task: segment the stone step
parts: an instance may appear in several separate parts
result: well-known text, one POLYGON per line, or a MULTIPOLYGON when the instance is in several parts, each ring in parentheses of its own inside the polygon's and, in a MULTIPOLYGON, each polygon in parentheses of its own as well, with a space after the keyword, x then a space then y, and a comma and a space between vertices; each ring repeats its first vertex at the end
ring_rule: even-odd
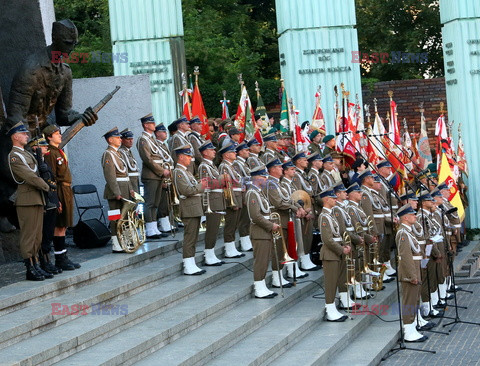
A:
MULTIPOLYGON (((55 306, 56 315, 52 304, 75 305, 80 306, 80 313, 90 313, 93 309, 87 309, 87 306, 93 307, 94 304, 108 304, 119 301, 127 297, 162 283, 176 276, 180 276, 182 272, 182 255, 176 252, 166 260, 155 259, 142 266, 128 269, 104 280, 81 287, 75 290, 74 301, 70 292, 43 301, 10 313, 0 316, 0 349, 4 348, 15 343, 44 331, 63 324, 83 315, 79 314, 70 315, 67 311, 61 313, 59 305, 55 306)), ((223 250, 223 243, 219 243, 216 251, 219 255, 223 250)), ((197 263, 201 263, 203 255, 199 253, 196 257, 197 263)), ((86 263, 85 268, 90 267, 86 263)))
MULTIPOLYGON (((342 323, 338 323, 323 321, 313 328, 312 332, 306 335, 295 344, 285 350, 283 354, 277 353, 277 358, 268 360, 265 364, 273 364, 277 366, 304 365, 325 365, 329 364, 329 359, 348 348, 348 345, 358 337, 376 318, 375 316, 363 309, 357 314, 351 314, 350 318, 342 323)), ((376 298, 369 300, 370 311, 377 312, 384 317, 390 306, 397 298, 395 281, 386 285, 385 290, 378 292, 376 298)))
POLYGON ((375 366, 379 364, 384 356, 395 346, 400 336, 399 323, 395 321, 396 316, 382 316, 385 320, 394 321, 389 323, 376 319, 361 333, 341 351, 328 360, 328 366, 375 366))
MULTIPOLYGON (((293 316, 293 322, 295 322, 295 310, 298 303, 302 300, 312 295, 318 288, 318 284, 308 281, 298 283, 296 287, 285 289, 285 298, 278 296, 273 299, 259 299, 251 298, 213 320, 190 332, 179 339, 161 348, 156 352, 140 361, 133 359, 125 364, 146 365, 158 365, 161 359, 162 366, 171 365, 186 365, 209 364, 212 357, 219 356, 223 351, 229 352, 229 347, 235 347, 236 343, 247 337, 247 340, 257 330, 262 333, 263 328, 271 329, 277 322, 278 314, 285 315, 285 311, 293 316), (269 321, 274 321, 276 323, 270 328, 269 321)), ((319 281, 323 278, 323 272, 310 272, 309 279, 319 281)), ((311 326, 306 320, 301 318, 297 320, 304 323, 296 332, 300 332, 302 328, 307 329, 311 326)), ((235 362, 238 360, 228 360, 226 364, 246 364, 246 362, 235 362)), ((261 346, 266 346, 269 342, 268 337, 262 341, 261 346)), ((310 312, 311 321, 316 321, 316 315, 310 312)), ((254 350, 244 349, 245 354, 254 350)))
POLYGON ((177 249, 181 247, 183 239, 183 233, 177 233, 176 239, 166 238, 166 240, 146 242, 137 252, 130 254, 110 254, 84 262, 81 268, 73 271, 65 271, 51 279, 40 282, 26 281, 19 282, 2 288, 0 292, 0 315, 5 314, 53 297, 60 295, 89 284, 97 282, 122 272, 129 268, 137 267, 150 261, 168 256, 177 252, 177 249))
MULTIPOLYGON (((237 277, 240 273, 245 272, 245 266, 251 266, 253 259, 250 253, 246 257, 235 260, 240 263, 226 264, 220 267, 207 267, 207 273, 201 276, 187 276, 181 275, 119 301, 115 301, 110 304, 116 312, 104 308, 100 311, 98 308, 90 309, 87 315, 72 316, 56 326, 54 321, 50 330, 36 331, 36 335, 5 348, 0 353, 0 364, 36 364, 43 363, 50 364, 93 345, 138 323, 145 321, 158 314, 179 306, 191 297, 214 288, 222 287, 223 283, 237 277)), ((251 273, 246 273, 249 277, 250 281, 245 281, 244 292, 246 297, 251 291, 251 273)), ((69 304, 77 304, 76 291, 71 296, 69 304)), ((159 262, 176 262, 173 256, 159 262)), ((31 311, 35 311, 36 304, 31 307, 31 311)), ((174 263, 166 266, 178 266, 174 263)), ((238 298, 233 296, 232 302, 238 298)), ((194 323, 197 321, 189 319, 194 323)))
MULTIPOLYGON (((130 364, 150 354, 159 348, 189 334, 199 327, 206 323, 210 324, 215 319, 243 304, 252 298, 252 276, 251 272, 244 271, 225 282, 210 289, 206 292, 193 296, 142 322, 128 326, 121 333, 113 335, 107 338, 99 339, 88 348, 62 360, 57 364, 70 366, 77 365, 93 364, 100 365, 125 365, 130 364)), ((162 359, 161 364, 165 364, 166 360, 162 359)), ((181 355, 172 355, 172 357, 181 357, 181 355)), ((202 335, 200 339, 208 335, 202 335)), ((183 352, 189 352, 186 348, 183 352)))

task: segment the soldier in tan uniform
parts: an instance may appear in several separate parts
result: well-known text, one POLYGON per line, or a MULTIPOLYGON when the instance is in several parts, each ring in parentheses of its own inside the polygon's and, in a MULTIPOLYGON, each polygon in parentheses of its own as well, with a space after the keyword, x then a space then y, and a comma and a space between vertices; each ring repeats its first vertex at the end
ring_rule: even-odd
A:
POLYGON ((333 158, 329 155, 325 155, 322 160, 323 162, 323 169, 324 169, 321 175, 320 176, 320 184, 321 190, 326 190, 329 188, 333 187, 334 184, 335 186, 336 181, 333 175, 334 169, 334 165, 333 158))
MULTIPOLYGON (((118 150, 121 145, 121 136, 117 128, 116 126, 102 136, 107 140, 108 146, 102 157, 102 163, 103 171, 106 182, 103 199, 107 199, 110 210, 121 210, 123 206, 122 198, 129 199, 134 193, 129 182, 128 169, 126 164, 118 150)), ((117 219, 110 221, 110 228, 112 235, 112 253, 122 253, 123 251, 118 240, 117 233, 117 219)))
POLYGON ((219 167, 220 175, 224 176, 228 182, 227 184, 231 186, 232 200, 226 202, 226 211, 224 231, 225 253, 225 258, 237 258, 245 256, 245 254, 239 252, 236 247, 235 240, 235 233, 238 226, 242 207, 243 205, 243 197, 242 193, 243 189, 241 177, 233 167, 233 163, 236 157, 235 145, 231 143, 224 146, 219 152, 222 157, 222 162, 219 167))
POLYGON ((206 141, 198 148, 202 156, 202 161, 199 166, 199 179, 207 182, 205 190, 203 194, 205 195, 204 199, 207 205, 203 207, 205 213, 206 219, 205 246, 205 265, 210 266, 219 266, 225 263, 216 257, 214 250, 220 226, 221 218, 225 213, 226 207, 223 192, 224 183, 217 168, 213 163, 216 152, 215 148, 210 141, 206 141))
POLYGON ((144 130, 137 141, 137 147, 142 163, 141 179, 144 185, 145 208, 144 212, 146 225, 146 235, 148 239, 156 239, 167 236, 168 235, 159 231, 157 223, 157 213, 162 194, 162 180, 171 175, 170 170, 164 169, 161 149, 157 144, 154 134, 155 128, 155 121, 152 115, 150 114, 140 119, 144 130))
POLYGON ((193 157, 193 151, 190 145, 184 145, 176 148, 175 153, 177 157, 177 165, 173 172, 172 178, 180 199, 180 214, 184 227, 183 253, 184 275, 200 275, 206 272, 200 268, 195 264, 195 249, 198 238, 200 226, 200 219, 203 214, 202 201, 202 193, 204 193, 204 184, 197 181, 187 168, 190 164, 193 157))
MULTIPOLYGON (((168 190, 167 186, 162 182, 162 186, 160 202, 158 208, 157 215, 157 219, 159 230, 164 233, 171 233, 172 231, 176 231, 176 227, 170 222, 169 213, 170 207, 168 207, 168 197, 167 199, 168 190)), ((154 134, 157 144, 160 148, 158 152, 159 152, 162 158, 163 164, 167 163, 173 170, 174 163, 167 142, 167 130, 163 123, 159 123, 155 128, 154 134)))
POLYGON ((247 144, 244 140, 243 142, 237 145, 235 149, 237 154, 237 157, 233 163, 233 167, 241 177, 243 189, 242 195, 243 197, 242 208, 240 213, 239 224, 240 245, 241 251, 251 251, 253 250, 249 234, 250 234, 250 219, 249 219, 245 201, 246 189, 245 187, 250 180, 250 169, 246 162, 249 156, 249 149, 247 144))
POLYGON ((247 193, 247 208, 251 223, 250 233, 253 246, 254 263, 253 267, 254 281, 254 290, 256 298, 273 298, 278 294, 271 291, 267 288, 265 281, 269 261, 272 254, 273 239, 272 232, 281 230, 281 226, 270 221, 270 205, 261 188, 265 185, 268 175, 267 171, 264 166, 258 166, 251 171, 252 182, 247 193))
POLYGON ((447 213, 446 215, 453 227, 452 236, 455 240, 452 241, 452 249, 456 254, 457 250, 457 245, 461 243, 461 232, 462 222, 455 207, 450 203, 449 198, 451 194, 450 189, 446 183, 444 181, 436 187, 439 189, 443 197, 443 203, 442 207, 447 213))
POLYGON ((133 145, 134 136, 133 132, 127 128, 120 132, 122 139, 121 138, 122 143, 118 151, 123 155, 123 159, 126 163, 128 168, 128 174, 132 188, 135 192, 140 193, 139 187, 139 183, 140 171, 136 160, 132 153, 131 149, 133 145))
POLYGON ((188 139, 192 147, 194 152, 195 164, 195 171, 197 171, 200 164, 202 160, 202 155, 199 150, 199 148, 205 141, 201 134, 202 128, 202 122, 198 116, 194 116, 189 122, 191 131, 188 135, 188 139))
POLYGON ((336 196, 333 190, 329 189, 320 193, 323 203, 323 207, 319 217, 319 224, 323 245, 320 252, 320 257, 322 261, 325 279, 324 278, 325 294, 325 309, 326 311, 324 319, 328 321, 339 322, 345 321, 347 317, 338 311, 335 304, 335 297, 337 288, 341 289, 346 280, 346 276, 342 276, 344 263, 344 255, 351 253, 351 246, 344 245, 338 224, 333 214, 332 210, 336 203, 336 196))
POLYGON ((19 241, 21 254, 27 269, 26 276, 26 280, 40 281, 45 279, 43 271, 39 266, 36 256, 40 249, 42 238, 42 233, 43 215, 45 200, 43 192, 48 192, 50 187, 39 175, 37 163, 35 157, 24 149, 27 144, 29 134, 23 123, 19 122, 9 129, 7 134, 11 139, 13 147, 9 154, 8 158, 9 166, 13 179, 18 185, 16 193, 15 204, 19 222, 20 230, 20 236, 19 241))
POLYGON ((263 164, 259 157, 259 154, 261 150, 262 145, 260 143, 256 138, 253 138, 247 142, 247 146, 249 147, 249 156, 247 160, 247 165, 248 165, 250 169, 252 169, 263 164))
POLYGON ((44 156, 45 161, 49 166, 55 178, 57 186, 57 192, 60 203, 60 208, 57 213, 53 240, 55 259, 55 267, 65 270, 73 270, 81 267, 80 264, 73 262, 68 258, 65 243, 66 232, 67 228, 73 226, 73 203, 72 178, 68 160, 65 152, 58 147, 62 141, 62 137, 59 126, 54 125, 49 125, 43 131, 49 144, 49 152, 44 156))
MULTIPOLYGON (((301 247, 299 251, 300 263, 300 267, 302 271, 315 271, 320 269, 320 266, 315 265, 310 258, 310 253, 313 236, 313 231, 315 215, 314 211, 310 211, 302 220, 303 251, 301 247)), ((292 180, 294 190, 302 190, 312 197, 313 191, 307 176, 306 169, 308 165, 308 161, 304 152, 298 152, 292 159, 293 164, 296 166, 296 172, 292 180)))
POLYGON ((271 133, 263 137, 263 141, 266 147, 264 152, 260 157, 260 159, 265 165, 267 161, 268 161, 279 156, 277 154, 278 145, 278 141, 276 136, 275 133, 271 133))
POLYGON ((401 295, 402 309, 401 309, 404 333, 404 341, 409 342, 424 342, 427 338, 416 330, 415 319, 420 298, 421 284, 420 264, 422 259, 422 253, 421 248, 412 232, 412 225, 416 222, 415 210, 408 204, 401 207, 396 214, 400 217, 401 224, 396 235, 396 242, 398 253, 398 277, 401 284, 401 295))
MULTIPOLYGON (((193 152, 193 147, 189 140, 188 135, 190 133, 191 129, 189 121, 185 116, 183 116, 171 123, 176 126, 176 132, 173 136, 171 142, 170 150, 172 153, 172 157, 176 165, 178 158, 176 153, 176 149, 182 146, 189 145, 193 152)), ((192 157, 191 161, 189 166, 187 167, 190 173, 195 174, 195 157, 192 157)))

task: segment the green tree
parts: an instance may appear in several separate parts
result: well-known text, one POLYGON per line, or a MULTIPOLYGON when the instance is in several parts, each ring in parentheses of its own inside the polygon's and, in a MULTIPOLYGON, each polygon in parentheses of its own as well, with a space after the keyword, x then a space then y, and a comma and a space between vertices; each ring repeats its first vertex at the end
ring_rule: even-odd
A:
POLYGON ((362 63, 362 70, 363 82, 397 80, 430 77, 439 77, 444 75, 439 2, 430 0, 356 0, 356 9, 359 51, 368 54, 385 52, 391 54, 396 51, 411 53, 427 53, 428 59, 427 63, 362 63))

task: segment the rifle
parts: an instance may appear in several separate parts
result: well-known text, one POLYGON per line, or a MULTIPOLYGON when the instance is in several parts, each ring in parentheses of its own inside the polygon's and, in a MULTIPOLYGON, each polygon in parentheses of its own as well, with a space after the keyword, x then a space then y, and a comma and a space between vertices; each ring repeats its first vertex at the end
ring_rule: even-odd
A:
MULTIPOLYGON (((62 141, 58 148, 62 149, 85 125, 82 119, 80 118, 67 129, 62 135, 62 141)), ((111 100, 113 96, 120 88, 120 86, 116 86, 114 90, 106 95, 100 102, 95 105, 92 109, 96 114, 111 100)))

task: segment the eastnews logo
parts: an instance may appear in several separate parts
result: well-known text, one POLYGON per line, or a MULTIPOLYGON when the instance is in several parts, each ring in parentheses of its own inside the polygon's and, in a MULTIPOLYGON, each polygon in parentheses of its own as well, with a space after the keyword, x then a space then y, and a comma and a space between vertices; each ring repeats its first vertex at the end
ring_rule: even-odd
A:
POLYGON ((69 54, 58 51, 51 51, 51 63, 108 63, 110 64, 115 63, 128 63, 128 53, 109 53, 100 51, 96 51, 85 53, 73 52, 69 54))
POLYGON ((389 63, 393 64, 406 63, 418 63, 423 64, 428 62, 428 52, 418 53, 414 53, 399 51, 393 51, 389 53, 385 52, 378 53, 378 52, 369 53, 365 53, 358 51, 352 51, 352 63, 365 63, 376 64, 380 63, 384 64, 389 63))
POLYGON ((99 304, 79 304, 67 305, 59 303, 51 303, 52 311, 52 315, 118 315, 128 315, 128 304, 119 305, 99 304))

